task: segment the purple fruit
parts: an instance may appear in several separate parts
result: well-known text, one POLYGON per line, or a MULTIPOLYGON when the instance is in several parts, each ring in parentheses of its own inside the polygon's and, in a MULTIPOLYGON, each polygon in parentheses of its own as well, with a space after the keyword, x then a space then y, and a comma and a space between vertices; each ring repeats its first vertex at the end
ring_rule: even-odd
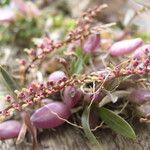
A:
POLYGON ((135 89, 137 90, 133 90, 129 96, 129 100, 134 103, 141 105, 142 104, 149 100, 150 100, 150 90, 146 89, 135 89))
POLYGON ((53 102, 51 103, 46 105, 42 107, 35 111, 31 117, 31 120, 36 127, 41 128, 54 128, 58 126, 59 126, 65 122, 65 121, 59 118, 60 117, 67 120, 71 114, 71 113, 69 109, 64 103, 60 102, 53 102))
POLYGON ((14 138, 18 136, 21 129, 21 125, 22 126, 20 122, 14 120, 11 120, 7 121, 0 123, 0 140, 4 140, 14 138))
POLYGON ((65 88, 64 93, 63 102, 70 108, 74 107, 79 101, 81 97, 81 91, 75 87, 73 86, 69 86, 65 88))
POLYGON ((100 35, 98 34, 93 34, 89 35, 89 36, 84 43, 83 47, 83 51, 86 53, 91 53, 95 52, 100 45, 100 35))
POLYGON ((110 54, 113 56, 122 56, 126 54, 128 54, 136 50, 143 42, 141 38, 137 38, 135 39, 125 40, 117 42, 111 46, 110 50, 110 54))
POLYGON ((150 44, 145 44, 147 45, 143 45, 143 46, 138 48, 133 54, 133 57, 139 59, 143 58, 145 55, 147 50, 147 52, 150 52, 150 44))
POLYGON ((56 71, 52 73, 51 73, 48 78, 48 80, 56 83, 57 82, 65 78, 66 78, 66 76, 64 72, 62 71, 56 71))

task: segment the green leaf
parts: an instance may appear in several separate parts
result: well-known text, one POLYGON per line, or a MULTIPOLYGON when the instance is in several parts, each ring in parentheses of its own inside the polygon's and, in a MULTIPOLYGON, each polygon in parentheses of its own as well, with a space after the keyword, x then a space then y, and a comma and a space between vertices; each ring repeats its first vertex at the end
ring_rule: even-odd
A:
POLYGON ((9 4, 10 2, 10 0, 0 0, 0 6, 4 6, 9 4))
POLYGON ((90 129, 89 122, 89 118, 90 108, 88 107, 86 107, 82 115, 82 121, 81 119, 82 123, 83 129, 87 138, 88 138, 91 143, 91 145, 92 143, 94 147, 92 148, 98 150, 102 150, 102 148, 100 144, 97 140, 96 138, 90 129))
POLYGON ((132 128, 123 118, 116 114, 112 111, 103 107, 99 108, 98 109, 99 115, 104 122, 112 129, 116 132, 126 137, 133 139, 137 138, 136 137, 134 130, 132 128))
POLYGON ((88 55, 84 53, 83 53, 82 49, 78 48, 76 50, 76 54, 77 58, 73 59, 70 66, 70 70, 71 74, 75 74, 73 73, 77 74, 82 73, 83 70, 85 65, 89 62, 90 56, 91 55, 88 55))
POLYGON ((7 73, 5 69, 4 71, 4 69, 1 65, 0 67, 0 71, 1 77, 0 75, 1 79, 1 82, 2 80, 5 86, 6 86, 7 90, 11 92, 11 95, 12 93, 15 97, 14 91, 17 89, 19 89, 19 86, 17 84, 10 75, 10 74, 7 73))
POLYGON ((79 58, 74 62, 73 67, 73 71, 74 69, 73 73, 77 73, 77 74, 82 72, 83 68, 83 60, 79 58))

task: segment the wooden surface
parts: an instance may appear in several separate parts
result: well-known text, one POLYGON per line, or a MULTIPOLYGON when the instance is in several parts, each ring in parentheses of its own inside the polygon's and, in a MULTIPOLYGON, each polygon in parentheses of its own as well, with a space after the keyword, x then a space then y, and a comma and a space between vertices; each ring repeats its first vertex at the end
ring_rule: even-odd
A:
MULTIPOLYGON (((48 130, 43 132, 38 135, 38 139, 44 150, 93 150, 92 146, 84 136, 84 133, 80 130, 73 127, 67 126, 69 125, 65 125, 55 130, 57 131, 48 130)), ((99 140, 100 138, 102 143, 104 150, 150 150, 150 126, 143 125, 139 123, 135 129, 136 135, 137 133, 137 138, 135 141, 124 138, 122 136, 118 135, 117 135, 109 129, 105 129, 97 131, 96 131, 95 135, 96 134, 99 140)), ((32 147, 28 145, 30 144, 25 144, 25 142, 19 145, 15 145, 13 140, 9 140, 2 143, 1 141, 0 146, 0 150, 32 150, 32 147)))

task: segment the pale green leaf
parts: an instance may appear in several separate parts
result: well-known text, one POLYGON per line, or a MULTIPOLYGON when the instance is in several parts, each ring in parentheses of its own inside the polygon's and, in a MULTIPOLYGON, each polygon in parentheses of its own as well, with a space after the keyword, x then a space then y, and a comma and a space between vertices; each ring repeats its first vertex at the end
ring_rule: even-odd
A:
POLYGON ((76 53, 77 58, 73 59, 70 66, 70 70, 71 74, 75 74, 73 73, 77 74, 82 73, 85 65, 89 62, 90 56, 91 55, 86 54, 81 50, 83 49, 77 48, 75 53, 76 53))
POLYGON ((97 140, 96 138, 90 129, 89 122, 89 118, 90 108, 86 107, 82 115, 82 123, 83 129, 85 133, 86 136, 89 140, 93 146, 93 149, 100 150, 102 150, 102 148, 100 144, 97 140))
POLYGON ((116 132, 126 137, 133 139, 137 138, 136 137, 134 130, 132 128, 123 118, 116 114, 112 111, 103 107, 99 108, 98 107, 98 111, 99 115, 104 122, 112 129, 116 132))
POLYGON ((2 82, 9 92, 15 96, 14 91, 17 89, 19 89, 19 87, 16 82, 16 80, 15 82, 9 73, 7 73, 7 72, 1 65, 0 67, 0 77, 2 82))

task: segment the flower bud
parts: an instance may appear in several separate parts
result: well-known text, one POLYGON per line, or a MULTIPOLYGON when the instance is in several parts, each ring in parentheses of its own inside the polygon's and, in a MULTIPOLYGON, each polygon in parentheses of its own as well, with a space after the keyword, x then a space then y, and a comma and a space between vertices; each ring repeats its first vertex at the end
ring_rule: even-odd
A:
POLYGON ((94 53, 100 45, 100 35, 98 34, 91 34, 91 36, 90 34, 84 43, 83 47, 83 51, 86 53, 94 53))
POLYGON ((141 38, 135 38, 137 39, 132 39, 120 41, 113 44, 110 49, 110 54, 113 56, 122 56, 130 53, 136 50, 143 42, 141 38))
POLYGON ((69 109, 64 103, 60 102, 52 102, 40 108, 34 112, 30 119, 31 119, 31 120, 36 127, 41 128, 54 128, 63 124, 65 121, 60 118, 62 118, 66 120, 67 119, 68 119, 71 114, 69 109))
POLYGON ((21 129, 21 123, 17 121, 13 120, 8 120, 10 121, 7 121, 0 123, 0 140, 4 140, 14 138, 18 136, 21 129))
POLYGON ((55 83, 60 81, 65 78, 66 78, 66 76, 64 72, 62 71, 56 71, 52 73, 51 73, 48 78, 48 80, 54 82, 55 83))
POLYGON ((81 91, 75 87, 71 86, 69 86, 65 88, 64 93, 63 102, 70 108, 74 107, 79 101, 81 97, 81 91))

